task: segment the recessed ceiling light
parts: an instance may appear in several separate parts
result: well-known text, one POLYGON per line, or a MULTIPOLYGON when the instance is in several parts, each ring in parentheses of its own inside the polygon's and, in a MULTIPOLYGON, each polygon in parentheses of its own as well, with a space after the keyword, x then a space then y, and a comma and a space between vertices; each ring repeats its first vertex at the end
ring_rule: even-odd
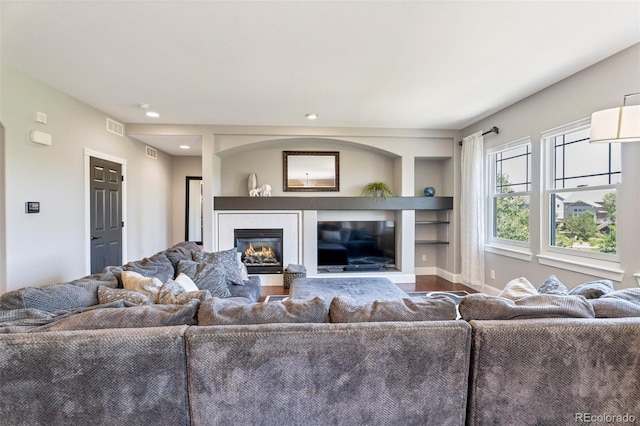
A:
POLYGON ((151 106, 148 104, 146 104, 142 103, 144 104, 139 104, 139 107, 145 111, 145 115, 149 117, 155 118, 159 117, 159 113, 150 110, 151 106))
POLYGON ((314 120, 318 118, 318 115, 315 113, 310 113, 306 114, 306 117, 310 120, 314 120))
POLYGON ((182 149, 190 149, 190 146, 186 145, 180 145, 179 148, 182 149))

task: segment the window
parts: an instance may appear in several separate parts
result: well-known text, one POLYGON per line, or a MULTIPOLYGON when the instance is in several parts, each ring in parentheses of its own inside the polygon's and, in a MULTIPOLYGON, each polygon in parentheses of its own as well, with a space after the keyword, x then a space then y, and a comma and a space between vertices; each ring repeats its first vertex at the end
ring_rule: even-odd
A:
POLYGON ((492 149, 488 151, 489 202, 490 210, 488 229, 490 243, 509 244, 523 246, 528 246, 530 238, 529 212, 530 206, 531 174, 531 145, 529 137, 492 149))
POLYGON ((544 201, 548 206, 547 218, 545 227, 547 247, 551 250, 566 254, 613 260, 617 259, 616 230, 616 204, 617 190, 622 180, 620 144, 589 144, 590 129, 588 120, 583 120, 548 132, 542 135, 547 154, 545 159, 546 183, 544 193, 544 201))

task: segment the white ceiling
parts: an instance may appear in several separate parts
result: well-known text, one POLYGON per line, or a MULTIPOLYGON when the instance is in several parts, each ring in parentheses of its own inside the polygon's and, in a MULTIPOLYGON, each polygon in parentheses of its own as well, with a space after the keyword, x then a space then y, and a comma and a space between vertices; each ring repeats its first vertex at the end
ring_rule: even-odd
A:
MULTIPOLYGON (((2 61, 126 123, 212 124, 460 129, 640 41, 640 0, 618 1, 165 1, 0 1, 2 61), (161 115, 156 119, 146 118, 139 106, 145 102, 161 115), (320 115, 313 123, 304 117, 311 111, 320 115)), ((168 147, 181 143, 178 137, 165 140, 168 147)), ((170 153, 172 148, 156 146, 170 153)))

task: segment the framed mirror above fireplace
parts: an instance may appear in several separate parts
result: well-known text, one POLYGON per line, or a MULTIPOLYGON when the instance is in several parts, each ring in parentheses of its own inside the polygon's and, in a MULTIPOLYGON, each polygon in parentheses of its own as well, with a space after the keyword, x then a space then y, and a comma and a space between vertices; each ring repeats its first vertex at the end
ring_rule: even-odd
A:
POLYGON ((306 192, 339 191, 340 185, 339 152, 335 151, 283 151, 283 191, 288 192, 306 192))

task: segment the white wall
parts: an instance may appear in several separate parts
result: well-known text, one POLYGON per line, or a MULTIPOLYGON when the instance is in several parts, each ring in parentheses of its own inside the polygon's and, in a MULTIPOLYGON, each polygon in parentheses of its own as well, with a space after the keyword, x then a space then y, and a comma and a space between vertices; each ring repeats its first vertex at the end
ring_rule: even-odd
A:
POLYGON ((172 184, 173 199, 172 206, 172 236, 170 246, 185 240, 186 191, 186 176, 202 176, 202 158, 199 156, 183 156, 181 157, 173 157, 172 184))
POLYGON ((172 191, 172 157, 160 151, 156 160, 146 157, 144 145, 127 137, 119 137, 106 131, 106 114, 101 112, 10 67, 2 65, 1 81, 2 91, 0 120, 5 127, 5 176, 6 190, 3 194, 6 211, 6 288, 0 291, 73 279, 86 275, 85 264, 85 202, 84 147, 127 160, 127 191, 128 217, 125 225, 128 238, 128 261, 148 256, 167 247, 170 242, 172 191), (53 146, 38 145, 30 141, 29 134, 33 129, 52 134, 53 146), (42 208, 40 214, 25 214, 25 201, 39 201, 42 208), (39 111, 48 114, 48 124, 36 123, 34 114, 39 111))
MULTIPOLYGON (((525 137, 530 135, 532 142, 532 194, 530 215, 531 231, 531 248, 534 255, 532 261, 524 261, 489 253, 485 253, 485 284, 501 289, 512 278, 523 276, 528 278, 537 288, 548 275, 554 274, 570 288, 598 277, 541 265, 535 256, 541 251, 540 207, 540 175, 541 133, 548 129, 584 118, 589 118, 592 112, 621 105, 625 94, 640 92, 640 43, 636 45, 582 71, 464 129, 461 134, 468 135, 481 129, 486 130, 498 125, 501 133, 488 135, 484 139, 486 149, 525 137), (496 271, 496 279, 490 279, 489 272, 492 268, 496 271)), ((623 183, 618 198, 618 248, 621 255, 621 266, 625 273, 622 281, 614 283, 617 288, 637 287, 633 274, 640 272, 640 226, 636 216, 640 202, 640 143, 622 144, 623 166, 623 183)))

